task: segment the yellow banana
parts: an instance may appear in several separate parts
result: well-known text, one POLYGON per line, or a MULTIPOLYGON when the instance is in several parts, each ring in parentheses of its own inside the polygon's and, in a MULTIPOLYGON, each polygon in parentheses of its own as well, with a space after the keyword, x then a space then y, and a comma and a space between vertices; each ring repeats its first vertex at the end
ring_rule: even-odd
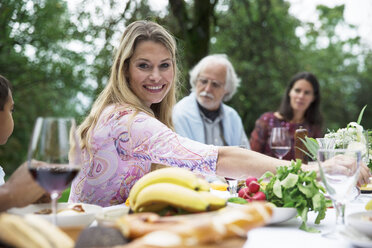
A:
POLYGON ((138 210, 137 212, 155 212, 155 213, 167 207, 169 205, 166 203, 155 203, 145 206, 141 206, 138 210))
POLYGON ((130 206, 134 206, 138 195, 144 188, 152 184, 159 183, 171 183, 189 188, 197 191, 199 184, 198 177, 189 170, 176 167, 168 167, 166 168, 159 169, 145 175, 135 183, 130 192, 129 196, 129 200, 130 206))
POLYGON ((164 203, 176 207, 178 207, 190 212, 200 212, 208 210, 210 204, 197 192, 192 189, 181 186, 176 184, 168 183, 157 183, 148 186, 142 189, 139 193, 136 201, 132 208, 136 212, 142 207, 157 203, 164 203))
POLYGON ((210 191, 210 186, 208 182, 204 179, 200 178, 198 178, 198 191, 210 191))
POLYGON ((212 194, 212 193, 204 191, 199 191, 201 192, 197 192, 209 203, 210 208, 208 209, 212 211, 225 207, 227 203, 227 200, 225 199, 212 194))

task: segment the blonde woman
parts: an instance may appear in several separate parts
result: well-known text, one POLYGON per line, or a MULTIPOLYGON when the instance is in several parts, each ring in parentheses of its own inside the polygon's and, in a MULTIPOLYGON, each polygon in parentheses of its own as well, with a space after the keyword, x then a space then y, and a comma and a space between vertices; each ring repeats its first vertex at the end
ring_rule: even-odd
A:
MULTIPOLYGON (((109 82, 92 107, 91 112, 79 128, 83 158, 83 168, 71 186, 70 202, 83 202, 106 206, 121 204, 125 202, 134 183, 145 174, 150 172, 151 163, 155 163, 186 168, 197 173, 214 174, 235 178, 245 175, 260 176, 266 171, 275 172, 276 166, 288 164, 288 161, 283 161, 254 152, 236 147, 220 147, 199 143, 180 136, 173 131, 171 114, 175 99, 177 79, 176 46, 174 38, 162 27, 155 23, 147 21, 136 21, 128 26, 123 35, 112 66, 109 82)), ((306 164, 304 169, 310 169, 306 164)))

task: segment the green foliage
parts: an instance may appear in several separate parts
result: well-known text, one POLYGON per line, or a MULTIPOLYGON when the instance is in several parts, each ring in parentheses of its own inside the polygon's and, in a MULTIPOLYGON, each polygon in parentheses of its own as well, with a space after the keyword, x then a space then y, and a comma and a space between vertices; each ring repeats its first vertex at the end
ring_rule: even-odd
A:
POLYGON ((17 0, 8 0, 5 4, 0 2, 0 25, 1 29, 0 42, 0 73, 11 81, 13 85, 13 96, 15 103, 15 111, 13 115, 15 124, 15 129, 7 144, 0 148, 0 164, 4 166, 7 174, 11 173, 18 165, 25 160, 31 133, 36 117, 41 116, 77 116, 80 103, 77 97, 78 92, 86 93, 84 70, 85 59, 83 55, 67 48, 68 43, 81 38, 77 29, 70 21, 70 16, 65 2, 54 0, 25 1, 17 0))

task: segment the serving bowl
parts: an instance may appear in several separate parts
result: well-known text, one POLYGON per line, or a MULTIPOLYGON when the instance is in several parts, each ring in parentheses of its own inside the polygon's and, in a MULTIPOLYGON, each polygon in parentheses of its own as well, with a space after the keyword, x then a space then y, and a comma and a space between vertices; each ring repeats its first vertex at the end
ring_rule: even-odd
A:
MULTIPOLYGON (((90 204, 78 203, 73 204, 71 203, 58 203, 57 208, 57 225, 61 227, 67 227, 86 226, 91 224, 95 220, 95 216, 102 211, 102 207, 100 206, 90 204), (80 204, 84 212, 77 212, 70 209, 75 206, 80 204)), ((52 214, 38 214, 38 212, 42 212, 51 208, 50 202, 46 204, 32 204, 27 206, 23 208, 13 208, 6 211, 9 213, 18 215, 22 216, 28 214, 34 214, 39 216, 51 222, 52 222, 52 214)))

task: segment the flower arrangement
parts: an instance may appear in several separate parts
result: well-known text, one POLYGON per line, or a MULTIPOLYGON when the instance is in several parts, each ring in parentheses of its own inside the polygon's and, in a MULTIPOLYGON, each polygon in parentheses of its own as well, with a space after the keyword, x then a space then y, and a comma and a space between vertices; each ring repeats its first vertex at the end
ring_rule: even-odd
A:
MULTIPOLYGON (((360 125, 366 105, 361 111, 358 118, 357 122, 350 122, 346 128, 341 128, 335 131, 328 130, 328 134, 325 134, 324 138, 333 139, 335 142, 335 148, 356 149, 361 150, 362 155, 363 159, 372 172, 372 130, 366 130, 360 125)), ((317 156, 317 152, 319 148, 319 145, 315 139, 306 137, 305 140, 302 140, 306 147, 308 152, 304 151, 308 156, 315 160, 317 156)))

